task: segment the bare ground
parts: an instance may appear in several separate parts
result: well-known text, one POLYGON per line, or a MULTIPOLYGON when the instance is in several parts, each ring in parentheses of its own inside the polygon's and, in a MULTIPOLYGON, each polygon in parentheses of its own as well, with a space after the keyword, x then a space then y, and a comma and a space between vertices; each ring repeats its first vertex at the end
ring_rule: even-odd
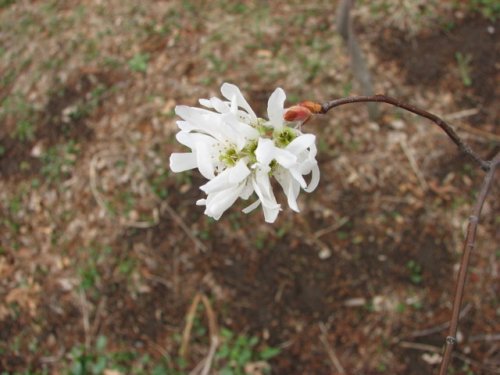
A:
MULTIPOLYGON (((338 372, 330 358, 333 351, 348 374, 411 374, 434 373, 446 332, 440 325, 447 322, 465 223, 483 174, 457 152, 443 134, 428 122, 384 106, 378 123, 369 121, 363 106, 343 107, 308 124, 306 130, 317 134, 322 181, 315 193, 300 196, 301 215, 284 210, 275 225, 264 224, 260 212, 246 216, 237 204, 218 223, 208 219, 195 204, 202 179, 197 173, 171 174, 168 169, 169 153, 182 149, 175 141, 175 104, 195 105, 197 98, 215 95, 222 81, 237 83, 258 111, 264 113, 268 96, 277 85, 285 88, 290 104, 305 99, 321 101, 358 92, 344 47, 335 32, 334 9, 328 1, 255 3, 219 1, 203 4, 180 1, 146 2, 0 1, 0 234, 0 369, 7 374, 84 373, 187 374, 206 356, 210 344, 207 318, 200 309, 195 316, 188 355, 183 360, 179 352, 190 305, 198 292, 208 297, 221 331, 241 337, 239 345, 225 333, 212 366, 214 373, 251 373, 250 366, 275 374, 326 374, 338 372), (233 357, 222 354, 224 344, 232 350, 233 357), (279 349, 268 359, 269 348, 279 349)), ((376 91, 392 95, 446 117, 485 158, 498 149, 498 24, 474 9, 446 2, 389 14, 361 1, 355 13, 356 29, 374 76, 376 91)), ((486 204, 468 280, 454 374, 497 374, 500 357, 498 342, 499 187, 497 182, 486 204)))

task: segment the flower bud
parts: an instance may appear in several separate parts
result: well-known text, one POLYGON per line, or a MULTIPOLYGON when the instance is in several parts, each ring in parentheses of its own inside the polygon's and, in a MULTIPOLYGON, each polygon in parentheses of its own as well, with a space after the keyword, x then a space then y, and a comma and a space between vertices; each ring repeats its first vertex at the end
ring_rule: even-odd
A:
POLYGON ((284 115, 284 119, 291 122, 298 121, 304 123, 308 121, 313 114, 321 113, 322 108, 320 104, 310 101, 304 101, 286 109, 284 115))
POLYGON ((296 121, 305 122, 312 116, 312 112, 307 108, 299 105, 297 105, 287 108, 284 114, 284 119, 287 121, 292 122, 296 121))
POLYGON ((315 102, 309 101, 304 101, 300 103, 297 105, 304 107, 308 109, 314 114, 316 114, 321 113, 322 109, 322 108, 321 104, 315 102))

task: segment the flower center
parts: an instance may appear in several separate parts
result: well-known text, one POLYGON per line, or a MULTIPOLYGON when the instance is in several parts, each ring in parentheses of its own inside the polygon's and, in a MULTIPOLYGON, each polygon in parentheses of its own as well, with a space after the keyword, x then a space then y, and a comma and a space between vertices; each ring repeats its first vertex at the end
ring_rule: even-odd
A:
POLYGON ((233 148, 229 148, 225 153, 221 154, 219 158, 226 166, 230 167, 235 165, 239 159, 239 156, 237 151, 233 148))
POLYGON ((284 148, 294 140, 297 136, 296 132, 291 128, 284 126, 280 131, 273 134, 275 142, 276 145, 281 148, 284 148))

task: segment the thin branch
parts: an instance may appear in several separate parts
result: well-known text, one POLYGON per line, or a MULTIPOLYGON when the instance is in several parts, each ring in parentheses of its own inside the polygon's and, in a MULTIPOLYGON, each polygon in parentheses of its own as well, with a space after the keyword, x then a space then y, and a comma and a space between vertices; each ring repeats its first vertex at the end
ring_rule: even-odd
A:
MULTIPOLYGON (((370 71, 367 65, 364 55, 355 35, 351 11, 354 6, 354 0, 341 0, 338 6, 336 17, 337 31, 341 36, 347 46, 351 60, 351 69, 355 78, 359 81, 363 95, 373 95, 373 86, 370 71)), ((374 103, 368 103, 367 105, 370 119, 375 121, 379 116, 378 106, 374 103)))
POLYGON ((365 102, 383 102, 403 109, 428 119, 430 120, 440 127, 451 139, 458 147, 463 152, 480 165, 480 166, 484 171, 488 171, 490 168, 490 163, 484 160, 469 147, 458 135, 452 127, 452 126, 439 117, 420 108, 402 102, 394 98, 383 95, 376 95, 372 96, 366 96, 350 97, 333 100, 322 104, 322 108, 321 113, 325 114, 326 113, 333 108, 347 104, 365 102))
POLYGON ((189 308, 186 320, 186 325, 182 337, 182 341, 179 353, 181 358, 186 359, 188 354, 188 347, 193 324, 196 314, 196 310, 200 302, 203 304, 208 322, 210 338, 210 347, 207 355, 190 373, 190 375, 200 374, 201 375, 208 375, 219 343, 219 338, 216 317, 209 300, 204 294, 197 293, 194 298, 189 308))
POLYGON ((89 333, 90 329, 89 316, 88 308, 88 304, 85 292, 83 288, 79 288, 79 295, 82 313, 82 320, 84 331, 85 342, 85 347, 87 350, 90 348, 90 344, 91 338, 89 333))
POLYGON ((207 252, 207 247, 199 240, 197 238, 192 232, 192 231, 185 222, 179 214, 171 207, 169 203, 165 201, 162 203, 161 208, 162 211, 166 211, 177 224, 185 233, 191 240, 195 245, 197 249, 203 252, 207 252))
MULTIPOLYGON (((417 343, 411 342, 403 341, 398 344, 403 348, 412 349, 421 351, 434 353, 439 355, 441 351, 439 347, 434 346, 426 344, 417 343)), ((489 371, 493 373, 500 373, 500 370, 487 366, 483 365, 483 364, 472 359, 460 353, 454 353, 453 356, 467 364, 473 366, 477 367, 477 368, 489 371)))
POLYGON ((491 187, 495 174, 496 168, 500 163, 500 152, 489 162, 490 168, 483 180, 481 190, 476 200, 472 214, 469 218, 469 222, 466 237, 464 242, 463 253, 456 284, 455 294, 453 302, 452 317, 448 335, 446 339, 445 349, 439 375, 445 375, 447 371, 452 354, 453 348, 457 342, 456 335, 458 327, 459 317, 459 312, 461 307, 470 257, 472 250, 475 246, 477 228, 483 205, 491 187))
MULTIPOLYGON (((448 321, 433 327, 421 330, 415 331, 407 337, 415 338, 427 336, 448 329, 450 325, 450 321, 448 321)), ((460 319, 464 319, 462 318, 468 314, 468 313, 472 308, 472 304, 468 303, 460 313, 459 318, 460 319)))
POLYGON ((191 334, 192 327, 194 322, 197 307, 201 299, 201 294, 197 293, 194 298, 188 310, 186 317, 186 323, 185 327, 183 331, 181 345, 179 351, 179 355, 182 359, 186 360, 187 356, 189 342, 191 334))
POLYGON ((401 140, 400 143, 401 148, 403 152, 407 158, 412 169, 419 182, 424 193, 428 191, 429 187, 422 172, 418 166, 418 165, 413 154, 409 148, 407 143, 405 140, 401 140))
POLYGON ((494 333, 490 334, 482 334, 471 336, 469 339, 470 342, 485 341, 500 341, 500 333, 494 333))
POLYGON ((346 374, 345 370, 340 362, 333 349, 329 344, 327 337, 327 329, 324 323, 320 322, 321 323, 318 323, 321 333, 320 337, 319 335, 320 340, 324 347, 327 353, 330 360, 338 374, 346 374))

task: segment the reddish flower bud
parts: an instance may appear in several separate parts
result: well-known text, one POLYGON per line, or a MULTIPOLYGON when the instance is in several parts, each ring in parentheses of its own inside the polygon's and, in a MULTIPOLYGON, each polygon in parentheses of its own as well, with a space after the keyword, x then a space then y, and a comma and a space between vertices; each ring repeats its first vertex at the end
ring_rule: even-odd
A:
POLYGON ((313 114, 321 113, 322 108, 320 104, 310 101, 305 101, 286 109, 284 115, 284 119, 291 122, 298 121, 304 123, 308 121, 313 114))
POLYGON ((305 107, 310 110, 313 114, 316 114, 321 113, 322 109, 322 108, 321 104, 310 101, 304 101, 300 103, 297 105, 304 107, 305 107))
POLYGON ((285 111, 284 116, 284 120, 292 122, 296 121, 305 122, 312 116, 312 112, 307 108, 299 105, 295 105, 295 106, 290 107, 285 111))

